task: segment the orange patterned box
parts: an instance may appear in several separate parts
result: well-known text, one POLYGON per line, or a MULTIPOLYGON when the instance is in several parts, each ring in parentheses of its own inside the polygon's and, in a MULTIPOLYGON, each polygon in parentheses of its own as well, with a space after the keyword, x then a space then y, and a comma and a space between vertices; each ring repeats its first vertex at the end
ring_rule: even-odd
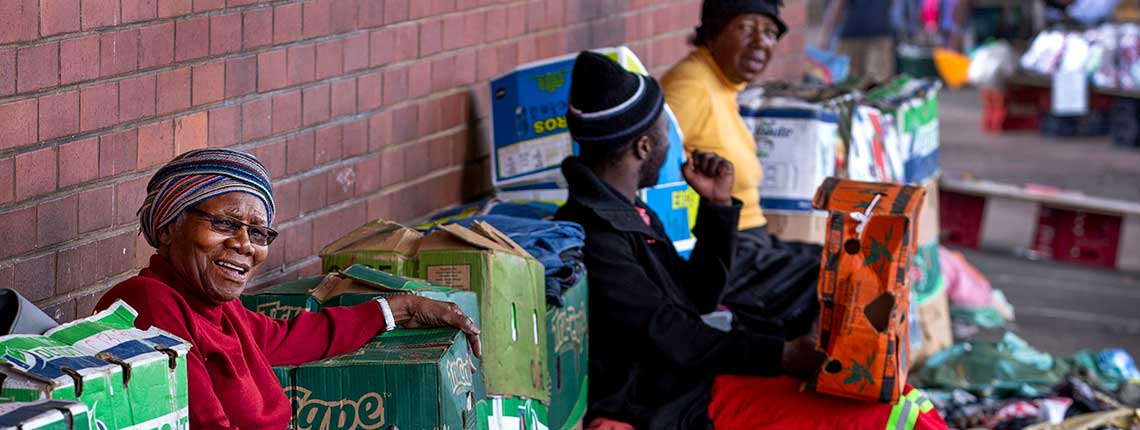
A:
POLYGON ((818 190, 813 203, 814 208, 829 211, 828 230, 823 254, 818 292, 821 307, 818 349, 829 357, 823 368, 808 386, 817 392, 868 401, 895 402, 905 387, 909 355, 909 330, 908 321, 909 287, 907 273, 916 249, 917 223, 926 193, 921 187, 862 182, 829 178, 818 190))

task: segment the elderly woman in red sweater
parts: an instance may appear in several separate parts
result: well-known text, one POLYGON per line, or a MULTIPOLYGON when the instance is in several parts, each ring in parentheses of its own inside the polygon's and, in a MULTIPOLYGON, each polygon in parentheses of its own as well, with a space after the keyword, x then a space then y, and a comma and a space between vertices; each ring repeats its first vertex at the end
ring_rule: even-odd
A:
POLYGON ((272 228, 274 205, 269 173, 255 157, 228 149, 201 149, 182 154, 160 169, 148 183, 148 194, 138 213, 143 235, 157 251, 146 269, 108 290, 96 307, 104 310, 117 300, 123 300, 140 312, 135 324, 140 328, 159 327, 194 344, 188 359, 190 426, 195 429, 283 430, 290 420, 291 407, 270 366, 297 365, 346 353, 361 347, 378 333, 398 325, 410 327, 451 325, 464 331, 477 357, 481 354, 477 328, 455 305, 412 296, 400 296, 350 307, 331 308, 285 320, 274 320, 243 308, 238 299, 248 281, 264 261, 277 232, 272 228))

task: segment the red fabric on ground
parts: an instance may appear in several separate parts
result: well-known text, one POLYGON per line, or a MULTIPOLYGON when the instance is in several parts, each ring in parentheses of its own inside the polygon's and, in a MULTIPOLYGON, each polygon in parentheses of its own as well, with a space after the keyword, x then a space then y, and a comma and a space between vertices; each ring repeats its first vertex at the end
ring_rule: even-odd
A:
POLYGON ((636 430, 632 425, 622 422, 600 417, 592 420, 586 428, 588 430, 636 430))
MULTIPOLYGON (((709 416, 717 430, 886 430, 893 404, 864 402, 800 391, 801 381, 786 376, 773 378, 725 375, 717 378, 712 389, 709 416)), ((935 409, 919 415, 913 430, 944 430, 949 427, 935 409)), ((906 392, 914 389, 908 385, 906 392)), ((900 402, 906 398, 900 397, 900 402)))

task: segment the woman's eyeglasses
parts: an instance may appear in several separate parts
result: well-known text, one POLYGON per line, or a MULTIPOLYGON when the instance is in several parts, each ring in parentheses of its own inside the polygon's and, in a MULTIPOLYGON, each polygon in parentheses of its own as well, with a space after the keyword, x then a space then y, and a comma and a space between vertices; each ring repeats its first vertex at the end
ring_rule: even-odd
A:
POLYGON ((263 246, 267 246, 271 244, 278 235, 277 231, 270 227, 253 225, 238 220, 228 216, 220 215, 213 215, 198 209, 192 208, 187 211, 203 218, 209 222, 212 230, 218 233, 234 236, 244 227, 247 229, 250 242, 256 245, 263 246))

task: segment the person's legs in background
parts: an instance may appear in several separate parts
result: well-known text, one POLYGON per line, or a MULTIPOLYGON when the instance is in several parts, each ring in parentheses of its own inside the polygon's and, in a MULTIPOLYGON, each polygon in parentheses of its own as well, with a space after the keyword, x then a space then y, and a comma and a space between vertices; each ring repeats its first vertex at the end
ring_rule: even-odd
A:
POLYGON ((859 79, 866 78, 876 82, 884 82, 894 76, 896 67, 895 43, 891 37, 868 37, 866 38, 842 38, 838 40, 837 52, 850 58, 850 76, 859 79))

